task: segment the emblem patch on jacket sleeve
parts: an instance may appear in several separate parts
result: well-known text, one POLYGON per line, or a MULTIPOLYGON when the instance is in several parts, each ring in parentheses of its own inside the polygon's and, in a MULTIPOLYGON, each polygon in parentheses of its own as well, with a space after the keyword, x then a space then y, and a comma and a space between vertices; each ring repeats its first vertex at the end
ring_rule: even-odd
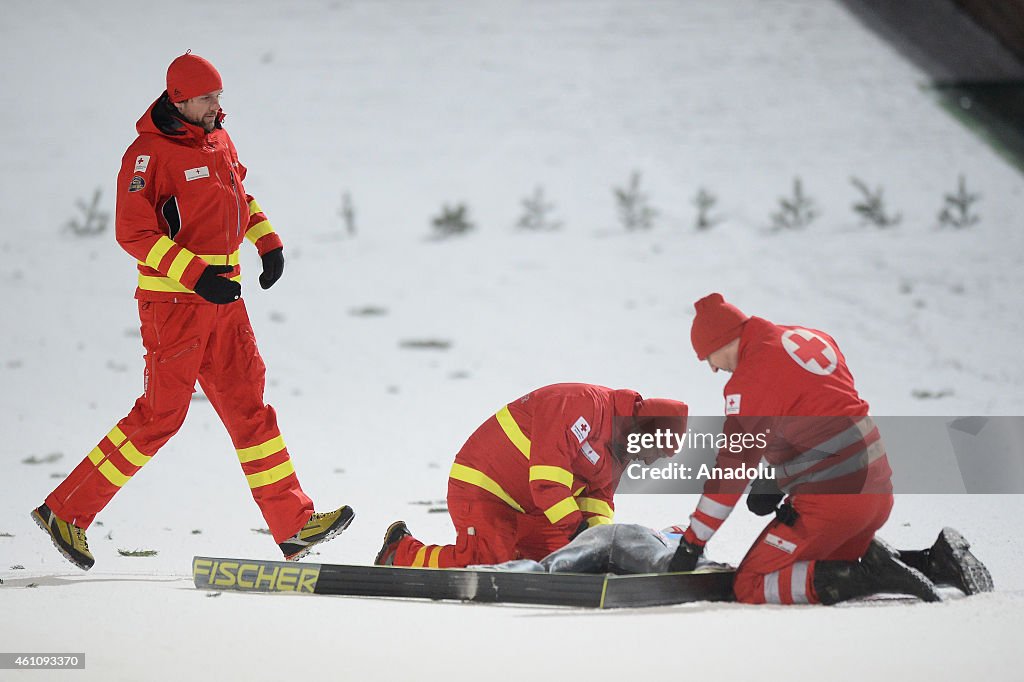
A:
POLYGON ((578 442, 582 443, 590 436, 591 427, 585 418, 581 416, 574 424, 571 429, 578 442))
POLYGON ((584 441, 580 448, 582 453, 592 464, 596 465, 600 456, 588 442, 584 441))
POLYGON ((725 396, 725 415, 736 415, 740 414, 741 406, 741 394, 730 394, 725 396))
POLYGON ((137 175, 132 177, 128 190, 130 192, 136 192, 142 190, 145 186, 145 179, 137 175))
POLYGON ((196 168, 188 169, 184 171, 186 181, 192 181, 197 179, 210 177, 210 173, 207 166, 202 166, 196 168))
POLYGON ((147 155, 139 155, 136 160, 134 170, 134 172, 139 173, 143 173, 147 171, 151 156, 147 155))

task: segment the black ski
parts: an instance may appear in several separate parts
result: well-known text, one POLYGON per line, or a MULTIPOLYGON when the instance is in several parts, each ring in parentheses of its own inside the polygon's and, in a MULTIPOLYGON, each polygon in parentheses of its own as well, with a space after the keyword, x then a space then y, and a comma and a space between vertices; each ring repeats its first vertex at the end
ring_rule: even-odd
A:
POLYGON ((733 571, 717 569, 687 573, 631 575, 510 572, 493 570, 409 568, 320 564, 203 557, 193 559, 193 575, 196 588, 258 592, 293 592, 329 595, 455 600, 488 603, 508 603, 597 608, 613 608, 654 606, 699 601, 731 601, 733 571))

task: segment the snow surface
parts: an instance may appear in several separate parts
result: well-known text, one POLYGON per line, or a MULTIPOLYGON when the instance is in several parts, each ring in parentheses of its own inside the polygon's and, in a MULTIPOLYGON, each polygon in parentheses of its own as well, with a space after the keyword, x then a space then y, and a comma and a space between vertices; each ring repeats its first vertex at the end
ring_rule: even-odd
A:
MULTIPOLYGON (((753 315, 826 329, 838 338, 875 415, 1023 415, 1020 197, 1024 183, 1013 168, 940 109, 918 72, 832 1, 821 0, 364 2, 79 3, 5 1, 0 32, 0 149, 0 294, 4 323, 0 341, 0 461, 8 472, 0 484, 0 650, 87 653, 84 673, 0 673, 2 679, 178 680, 183 679, 514 679, 570 675, 577 679, 744 677, 803 679, 1020 679, 1017 642, 1024 598, 1023 496, 900 496, 883 535, 900 547, 926 546, 943 524, 957 525, 992 569, 998 592, 939 604, 867 603, 836 608, 700 605, 608 612, 351 599, 203 593, 190 586, 191 556, 277 557, 239 470, 228 438, 209 405, 198 397, 183 430, 118 496, 88 533, 98 566, 85 575, 61 559, 27 514, 126 412, 141 389, 142 366, 132 262, 106 235, 75 239, 61 228, 98 186, 111 212, 114 177, 139 115, 160 91, 167 62, 187 48, 211 59, 225 76, 227 124, 251 173, 247 182, 286 241, 286 277, 268 293, 257 288, 258 258, 243 246, 246 299, 269 370, 268 402, 275 406, 303 485, 323 510, 345 502, 358 510, 355 524, 314 559, 334 563, 369 563, 389 522, 402 517, 428 542, 452 538, 448 517, 416 502, 444 499, 448 464, 465 437, 497 407, 533 388, 558 381, 588 381, 687 401, 695 414, 718 414, 723 380, 696 361, 687 341, 693 300, 716 289, 753 315), (626 233, 617 223, 611 187, 624 185, 636 169, 660 216, 649 233, 626 233), (851 175, 884 187, 890 208, 904 213, 900 227, 885 232, 857 225, 851 175), (772 234, 764 229, 797 175, 823 214, 803 232, 772 234), (936 230, 936 214, 961 173, 981 196, 981 224, 966 231, 936 230), (541 184, 566 227, 543 235, 515 231, 521 200, 541 184), (466 202, 479 229, 461 239, 430 240, 430 220, 445 203, 466 202), (690 202, 700 186, 718 195, 722 225, 698 234, 690 202), (359 235, 346 238, 338 212, 344 190, 354 197, 359 235), (409 340, 451 342, 448 351, 402 348, 409 340), (121 558, 116 549, 157 549, 153 558, 121 558), (352 314, 368 306, 384 315, 352 314)), ((625 495, 617 501, 619 520, 659 527, 685 521, 695 498, 625 495)), ((738 562, 762 522, 739 509, 711 543, 712 558, 738 562)))

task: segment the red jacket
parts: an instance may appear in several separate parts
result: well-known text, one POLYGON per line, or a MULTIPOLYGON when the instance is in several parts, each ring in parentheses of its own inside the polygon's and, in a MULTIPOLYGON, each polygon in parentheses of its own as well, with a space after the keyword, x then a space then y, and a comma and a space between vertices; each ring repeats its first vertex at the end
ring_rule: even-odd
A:
POLYGON ((214 131, 210 133, 175 116, 165 92, 137 122, 138 137, 124 154, 117 182, 116 237, 120 245, 138 261, 139 279, 136 296, 139 300, 206 302, 192 291, 206 265, 232 265, 236 268, 226 276, 239 281, 238 250, 244 236, 254 243, 261 255, 282 245, 280 240, 255 200, 244 191, 243 183, 247 169, 239 163, 236 150, 227 132, 221 126, 224 116, 220 111, 214 131))
POLYGON ((540 514, 570 535, 586 519, 589 525, 611 523, 614 510, 613 495, 625 466, 611 452, 613 417, 631 416, 641 396, 636 391, 611 389, 589 384, 567 383, 540 388, 505 406, 476 430, 458 453, 451 471, 450 490, 478 494, 481 488, 501 499, 518 511, 528 514, 540 514))
MULTIPOLYGON (((756 467, 761 457, 775 466, 777 480, 783 490, 799 494, 823 492, 891 492, 891 471, 878 430, 868 415, 869 405, 857 394, 854 381, 836 341, 823 331, 775 324, 758 317, 749 318, 740 336, 739 363, 724 389, 727 436, 765 434, 766 447, 750 447, 738 452, 720 449, 716 461, 716 468, 756 467)), ((691 543, 705 544, 729 515, 746 487, 747 480, 741 478, 730 480, 708 480, 684 537, 691 543)))

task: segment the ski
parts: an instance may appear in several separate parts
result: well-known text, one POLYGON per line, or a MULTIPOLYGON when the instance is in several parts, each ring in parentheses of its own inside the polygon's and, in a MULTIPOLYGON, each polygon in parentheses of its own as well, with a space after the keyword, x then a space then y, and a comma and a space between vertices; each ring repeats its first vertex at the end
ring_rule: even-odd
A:
POLYGON ((734 571, 730 569, 708 569, 687 573, 629 575, 520 572, 466 569, 437 569, 300 563, 196 556, 192 562, 194 585, 199 589, 271 593, 300 593, 324 595, 449 600, 497 604, 502 603, 606 609, 658 606, 700 601, 733 601, 732 582, 734 571))

